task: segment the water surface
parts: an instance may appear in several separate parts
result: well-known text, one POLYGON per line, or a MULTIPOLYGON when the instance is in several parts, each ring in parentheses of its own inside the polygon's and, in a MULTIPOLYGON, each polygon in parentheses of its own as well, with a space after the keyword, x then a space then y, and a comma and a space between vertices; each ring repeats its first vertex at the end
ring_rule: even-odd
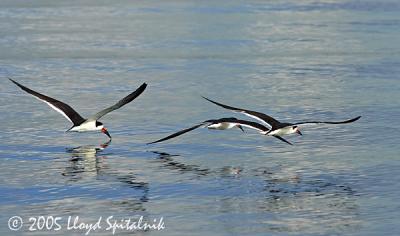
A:
MULTIPOLYGON (((148 219, 164 217, 166 230, 135 232, 139 235, 397 235, 400 230, 400 190, 399 134, 398 117, 400 106, 400 45, 400 3, 396 1, 217 1, 89 1, 68 3, 42 0, 33 2, 21 1, 1 1, 0 6, 0 128, 1 132, 0 155, 0 234, 11 234, 6 223, 11 216, 18 215, 25 220, 32 216, 59 216, 66 220, 68 216, 78 216, 89 222, 112 215, 119 219, 140 215, 148 219), (201 99, 201 95, 229 104, 265 112, 283 120, 323 119, 332 120, 363 116, 357 123, 340 126, 308 127, 302 130, 304 136, 287 138, 295 144, 291 147, 275 139, 261 136, 251 130, 242 134, 240 130, 214 131, 200 129, 165 143, 150 146, 146 143, 210 118, 232 117, 245 118, 220 108, 201 99), (85 117, 115 102, 146 81, 149 88, 136 101, 102 118, 114 139, 105 149, 103 145, 107 140, 104 134, 73 134, 63 132, 71 126, 63 117, 29 96, 8 81, 6 77, 11 77, 25 85, 70 104, 85 117)), ((20 230, 27 234, 83 234, 83 231, 31 232, 25 226, 20 230)), ((97 235, 110 235, 105 230, 90 233, 97 235)))

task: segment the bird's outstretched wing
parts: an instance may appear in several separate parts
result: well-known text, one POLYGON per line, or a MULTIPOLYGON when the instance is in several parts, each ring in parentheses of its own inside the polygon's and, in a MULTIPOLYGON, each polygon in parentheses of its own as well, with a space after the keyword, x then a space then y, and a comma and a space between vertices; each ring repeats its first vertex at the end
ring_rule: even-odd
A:
POLYGON ((88 120, 97 120, 104 116, 105 115, 113 111, 118 109, 134 100, 136 98, 142 93, 143 93, 147 86, 147 85, 148 84, 144 83, 136 90, 119 101, 115 104, 114 105, 102 110, 94 115, 88 118, 88 120))
POLYGON ((147 143, 148 144, 152 144, 168 140, 169 139, 179 136, 193 130, 198 128, 206 124, 205 122, 202 123, 194 126, 180 131, 170 135, 166 137, 153 142, 147 143))
POLYGON ((75 125, 73 126, 77 126, 85 122, 85 119, 81 116, 71 107, 69 105, 55 99, 42 94, 30 89, 15 81, 10 78, 8 79, 26 92, 34 96, 34 97, 47 104, 52 108, 61 114, 67 119, 75 125))
POLYGON ((280 123, 280 122, 273 118, 272 117, 260 112, 248 110, 240 108, 238 108, 222 104, 218 102, 212 100, 203 96, 203 98, 212 103, 214 103, 214 104, 233 111, 241 113, 257 120, 258 120, 267 125, 271 128, 277 127, 280 123))
POLYGON ((342 124, 351 123, 356 121, 362 117, 360 116, 347 120, 334 122, 332 121, 307 121, 294 123, 291 125, 295 125, 312 124, 342 124))

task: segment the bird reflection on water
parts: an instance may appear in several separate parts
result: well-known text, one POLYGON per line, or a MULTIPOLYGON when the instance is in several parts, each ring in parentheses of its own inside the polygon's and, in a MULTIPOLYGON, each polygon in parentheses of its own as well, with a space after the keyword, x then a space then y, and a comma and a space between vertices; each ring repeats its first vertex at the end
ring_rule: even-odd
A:
POLYGON ((108 147, 111 143, 111 140, 108 141, 98 146, 90 145, 83 146, 79 146, 74 148, 67 148, 66 152, 72 154, 72 158, 71 161, 73 161, 78 160, 84 158, 91 158, 96 157, 96 155, 97 153, 102 151, 108 147))
POLYGON ((325 174, 318 174, 310 176, 304 176, 294 173, 286 173, 292 171, 292 168, 286 169, 280 166, 274 170, 262 168, 253 170, 254 174, 258 177, 263 180, 258 198, 254 207, 261 212, 274 213, 278 219, 289 213, 304 215, 304 218, 294 217, 293 218, 287 217, 284 221, 274 220, 272 219, 265 221, 266 227, 275 232, 289 231, 292 232, 313 228, 316 232, 326 230, 323 225, 328 222, 331 226, 333 230, 338 230, 338 227, 344 227, 349 228, 358 227, 361 223, 359 216, 359 207, 357 203, 358 194, 356 190, 351 186, 352 184, 335 175, 325 174))
POLYGON ((173 170, 177 170, 183 173, 192 173, 197 176, 201 176, 218 175, 222 177, 225 176, 235 176, 239 175, 243 168, 237 167, 232 167, 228 166, 220 168, 216 170, 212 170, 209 168, 203 168, 197 165, 187 164, 178 161, 173 158, 181 155, 170 154, 165 152, 153 151, 151 152, 158 155, 157 161, 162 163, 162 167, 168 169, 173 170))
MULTIPOLYGON (((152 151, 159 156, 154 161, 161 163, 161 167, 165 169, 193 175, 202 182, 207 183, 216 179, 225 182, 224 186, 216 189, 213 185, 201 187, 201 191, 210 191, 211 194, 223 189, 225 195, 217 201, 219 206, 215 208, 222 215, 232 212, 251 212, 262 215, 266 214, 266 218, 260 226, 270 232, 294 232, 311 228, 315 229, 316 233, 324 231, 323 225, 328 221, 334 231, 341 227, 351 228, 358 227, 361 223, 359 216, 359 207, 357 203, 358 194, 352 182, 340 177, 340 174, 324 174, 304 175, 302 171, 296 172, 293 167, 284 165, 260 167, 255 168, 231 167, 215 168, 184 163, 180 160, 179 155, 170 154, 164 152, 152 151), (304 215, 304 218, 294 217, 287 217, 288 213, 304 215), (275 215, 274 219, 270 218, 271 213, 275 215)), ((226 227, 232 226, 223 220, 221 224, 227 223, 226 227)))
POLYGON ((75 177, 70 179, 73 181, 79 179, 79 173, 94 173, 98 174, 99 171, 105 167, 103 162, 104 156, 98 156, 98 153, 102 152, 105 149, 111 144, 111 139, 107 142, 97 146, 93 145, 88 145, 71 148, 66 148, 66 152, 71 154, 71 157, 69 161, 69 165, 61 175, 75 177))
MULTIPOLYGON (((266 218, 260 226, 270 232, 294 232, 311 228, 317 233, 324 230, 321 225, 327 222, 333 227, 356 227, 361 224, 359 218, 359 207, 357 203, 357 188, 348 180, 341 178, 339 173, 310 174, 306 171, 296 172, 296 169, 289 165, 266 166, 254 168, 234 167, 230 166, 220 167, 215 167, 192 164, 185 160, 179 155, 156 151, 151 151, 155 157, 147 161, 149 165, 153 165, 167 175, 174 175, 179 174, 179 179, 191 179, 192 177, 201 183, 200 190, 195 188, 194 193, 182 192, 185 196, 189 194, 196 194, 197 190, 206 193, 214 193, 223 190, 225 194, 218 201, 217 211, 222 215, 232 212, 249 212, 262 215, 266 214, 266 218), (288 212, 294 215, 304 215, 304 218, 294 217, 287 217, 288 212), (218 186, 206 183, 215 183, 215 181, 222 181, 224 185, 218 186), (274 213, 274 218, 267 217, 274 213)), ((111 196, 110 206, 114 208, 147 214, 146 204, 151 204, 149 194, 149 181, 141 180, 132 172, 126 172, 121 174, 121 170, 115 170, 107 164, 107 155, 103 152, 110 144, 106 143, 99 146, 82 146, 66 151, 72 155, 64 174, 71 181, 79 182, 88 176, 95 176, 96 180, 105 186, 111 184, 118 187, 120 193, 117 199, 111 196)), ((105 190, 102 185, 98 192, 102 195, 105 190)), ((180 194, 173 196, 179 198, 180 194)))
MULTIPOLYGON (((118 207, 125 210, 129 209, 132 211, 145 212, 146 210, 143 203, 148 201, 149 186, 147 182, 139 181, 133 172, 122 174, 118 171, 114 170, 107 164, 108 154, 104 154, 103 151, 111 145, 111 140, 100 145, 86 145, 73 148, 69 148, 65 151, 71 155, 71 157, 68 161, 68 165, 62 175, 69 178, 67 181, 74 182, 84 181, 85 178, 95 178, 98 183, 106 188, 100 192, 107 198, 112 198, 112 207, 118 207), (118 199, 113 199, 113 195, 109 193, 115 192, 115 188, 121 189, 118 199), (114 187, 110 189, 107 183, 111 183, 114 187), (125 191, 126 193, 126 197, 121 197, 125 191), (120 183, 120 185, 115 185, 115 183, 120 183)), ((100 195, 96 195, 97 199, 100 195)))

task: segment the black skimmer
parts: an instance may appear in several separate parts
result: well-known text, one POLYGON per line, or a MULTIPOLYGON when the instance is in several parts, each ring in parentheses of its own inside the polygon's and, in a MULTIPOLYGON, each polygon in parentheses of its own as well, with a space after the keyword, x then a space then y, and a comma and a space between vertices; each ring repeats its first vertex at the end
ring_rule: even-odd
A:
POLYGON ((343 124, 350 123, 356 121, 362 117, 360 116, 348 120, 331 122, 333 121, 307 121, 292 123, 286 123, 280 122, 270 116, 260 112, 243 109, 230 106, 219 103, 205 97, 202 97, 210 102, 222 107, 226 109, 232 110, 232 111, 241 113, 248 116, 260 121, 268 126, 269 130, 261 131, 261 133, 267 135, 276 137, 277 136, 281 136, 296 133, 302 135, 299 128, 300 125, 311 124, 343 124))
MULTIPOLYGON (((244 132, 243 127, 245 127, 257 130, 261 133, 265 133, 269 131, 269 128, 265 127, 265 126, 258 123, 244 120, 240 120, 232 117, 233 118, 223 118, 219 119, 207 120, 201 123, 194 126, 177 132, 166 137, 153 142, 147 144, 152 144, 164 141, 181 135, 198 128, 201 127, 210 129, 223 130, 230 129, 236 127, 242 130, 244 132)), ((273 136, 289 144, 292 144, 278 135, 273 136)))
POLYGON ((67 104, 32 90, 9 78, 16 85, 26 92, 32 95, 36 98, 46 103, 52 108, 63 115, 68 120, 73 123, 72 127, 66 131, 77 132, 96 131, 100 131, 108 136, 111 141, 111 136, 108 131, 104 126, 103 123, 99 122, 98 119, 111 112, 120 108, 125 105, 129 103, 141 94, 145 89, 148 84, 144 83, 135 91, 125 97, 112 106, 102 110, 87 119, 85 119, 71 107, 67 104))

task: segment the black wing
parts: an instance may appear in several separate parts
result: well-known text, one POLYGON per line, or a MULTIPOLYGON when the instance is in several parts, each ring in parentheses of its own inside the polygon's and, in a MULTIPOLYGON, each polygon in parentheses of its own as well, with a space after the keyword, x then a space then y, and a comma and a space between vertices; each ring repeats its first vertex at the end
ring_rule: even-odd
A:
POLYGON ((85 122, 85 119, 82 117, 71 107, 69 105, 55 99, 42 94, 32 90, 28 88, 9 78, 10 82, 11 81, 23 90, 39 99, 40 100, 46 103, 55 110, 60 113, 66 118, 74 124, 74 126, 77 126, 85 122))
POLYGON ((193 130, 198 128, 204 125, 206 123, 203 123, 199 124, 195 126, 185 129, 170 135, 166 137, 153 142, 147 143, 148 144, 152 144, 164 141, 178 136, 193 130))
POLYGON ((311 124, 342 124, 351 123, 356 121, 362 117, 360 116, 353 118, 348 120, 335 122, 327 121, 308 121, 300 122, 292 124, 292 125, 296 125, 311 124))
POLYGON ((240 108, 238 108, 222 104, 207 98, 203 96, 203 98, 210 102, 227 109, 237 112, 242 113, 248 116, 258 120, 266 124, 272 128, 277 127, 279 126, 280 122, 270 116, 266 115, 266 114, 255 111, 248 110, 240 108))
POLYGON ((260 132, 260 133, 264 132, 268 132, 269 130, 270 129, 261 124, 255 122, 244 120, 237 120, 232 123, 237 123, 241 125, 242 126, 249 128, 254 129, 260 132))
POLYGON ((112 106, 109 107, 101 111, 90 117, 89 118, 88 120, 97 120, 101 118, 103 116, 107 114, 112 111, 116 110, 129 103, 139 96, 139 95, 143 93, 147 86, 146 82, 145 84, 144 82, 138 89, 133 92, 122 99, 112 106))

